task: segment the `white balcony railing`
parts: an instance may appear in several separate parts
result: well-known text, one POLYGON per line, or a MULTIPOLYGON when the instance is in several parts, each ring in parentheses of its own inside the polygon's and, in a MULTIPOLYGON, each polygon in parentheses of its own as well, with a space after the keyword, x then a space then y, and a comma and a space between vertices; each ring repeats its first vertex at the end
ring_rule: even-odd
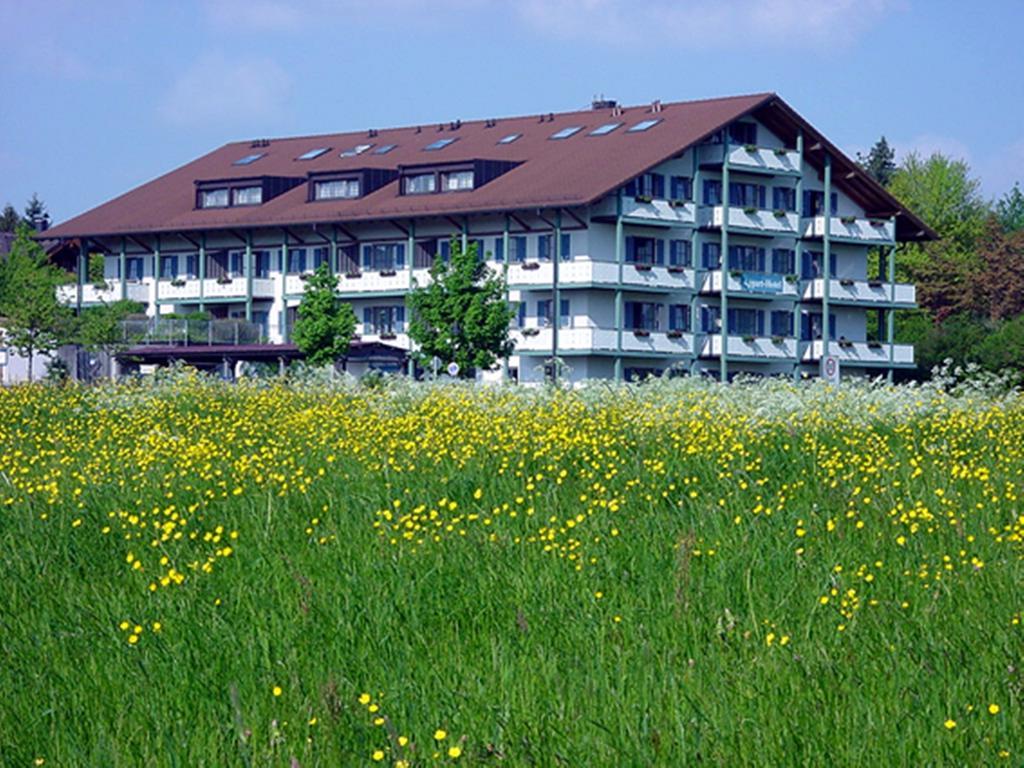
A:
MULTIPOLYGON (((799 234, 799 216, 794 212, 776 212, 769 210, 729 206, 728 228, 748 234, 775 236, 794 237, 799 234)), ((700 225, 721 228, 725 219, 723 206, 717 206, 702 208, 699 215, 700 225)))
MULTIPOLYGON (((894 225, 891 220, 872 220, 863 218, 831 216, 829 222, 830 240, 872 244, 893 244, 895 236, 894 225)), ((824 238, 826 217, 821 216, 802 219, 802 234, 803 238, 824 238)))
MULTIPOLYGON (((665 199, 648 199, 642 196, 635 197, 624 195, 622 199, 622 214, 624 219, 668 226, 683 225, 692 225, 696 223, 696 204, 691 201, 672 201, 665 199)), ((613 217, 617 215, 617 201, 615 196, 608 196, 595 205, 591 215, 598 217, 613 217)))
MULTIPOLYGON (((109 279, 100 284, 86 283, 82 285, 82 304, 86 305, 115 302, 121 299, 121 282, 116 279, 109 279)), ((125 287, 126 299, 146 303, 150 300, 150 288, 152 281, 149 277, 144 279, 128 281, 125 287)), ((78 286, 72 283, 67 285, 59 286, 57 290, 57 300, 63 304, 72 305, 76 304, 78 286)))
MULTIPOLYGON (((688 355, 694 352, 694 338, 692 334, 666 331, 636 331, 627 329, 622 331, 622 348, 624 352, 641 352, 671 355, 688 355)), ((589 327, 559 328, 558 347, 560 352, 613 352, 618 350, 618 332, 612 329, 589 327)), ((518 352, 550 353, 552 349, 552 330, 549 326, 544 328, 516 329, 511 333, 518 352)))
POLYGON ((173 279, 161 278, 157 285, 157 298, 161 300, 176 300, 199 299, 201 294, 201 281, 195 278, 177 278, 173 279))
MULTIPOLYGON (((879 282, 859 280, 831 279, 829 285, 830 299, 835 301, 877 304, 894 304, 910 306, 916 305, 916 288, 913 284, 879 282)), ((804 301, 821 300, 824 296, 825 280, 821 278, 805 281, 802 296, 804 301)))
MULTIPOLYGON (((841 363, 869 365, 887 365, 891 361, 897 365, 912 365, 914 361, 914 345, 859 341, 830 341, 828 347, 829 355, 837 357, 841 363)), ((825 343, 819 340, 806 343, 802 356, 803 362, 814 362, 821 359, 825 343)))
MULTIPOLYGON (((727 286, 729 293, 769 299, 778 298, 795 298, 798 294, 798 285, 783 275, 753 272, 742 272, 730 271, 727 275, 727 286)), ((722 289, 722 270, 718 270, 705 274, 701 288, 702 292, 720 293, 722 289)))
MULTIPOLYGON (((622 279, 624 285, 649 288, 668 291, 691 290, 695 289, 695 271, 689 268, 631 264, 623 265, 622 279)), ((576 258, 570 261, 564 261, 559 264, 559 285, 592 285, 613 286, 617 284, 619 272, 617 263, 612 262, 592 261, 588 259, 576 258)), ((515 263, 509 266, 508 283, 513 288, 547 287, 553 284, 553 267, 551 262, 528 262, 524 264, 515 263)))
MULTIPOLYGON (((729 167, 738 171, 752 173, 762 173, 774 175, 785 174, 798 175, 801 171, 801 161, 800 154, 794 150, 739 146, 731 145, 729 155, 729 167)), ((704 165, 710 164, 719 165, 724 161, 724 145, 706 145, 699 148, 699 162, 704 165)))
MULTIPOLYGON (((729 335, 726 355, 730 357, 770 360, 795 360, 797 356, 797 342, 795 338, 789 337, 772 337, 729 335)), ((722 349, 722 334, 716 334, 705 337, 701 353, 705 357, 720 357, 722 349)))

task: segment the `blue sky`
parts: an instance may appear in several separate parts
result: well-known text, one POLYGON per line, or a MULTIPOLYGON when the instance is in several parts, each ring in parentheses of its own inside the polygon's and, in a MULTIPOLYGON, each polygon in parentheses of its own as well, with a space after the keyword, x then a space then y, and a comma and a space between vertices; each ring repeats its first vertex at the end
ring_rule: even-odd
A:
POLYGON ((0 63, 0 200, 21 207, 34 191, 45 200, 55 221, 62 221, 232 140, 555 111, 584 107, 598 93, 630 105, 774 90, 849 153, 868 148, 882 133, 902 152, 938 150, 968 160, 987 197, 999 196, 1024 176, 1024 1, 878 0, 522 0, 506 3, 470 0, 182 0, 171 2, 0 0, 4 42, 0 63))

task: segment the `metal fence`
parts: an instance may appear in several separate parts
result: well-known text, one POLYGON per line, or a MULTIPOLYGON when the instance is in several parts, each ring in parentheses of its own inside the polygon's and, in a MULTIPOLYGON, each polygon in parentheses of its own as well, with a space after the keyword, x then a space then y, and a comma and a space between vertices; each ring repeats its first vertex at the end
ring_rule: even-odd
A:
POLYGON ((220 319, 206 320, 151 318, 143 320, 126 320, 121 322, 122 341, 129 345, 179 345, 183 346, 242 345, 259 344, 263 339, 263 328, 259 324, 233 319, 220 319))

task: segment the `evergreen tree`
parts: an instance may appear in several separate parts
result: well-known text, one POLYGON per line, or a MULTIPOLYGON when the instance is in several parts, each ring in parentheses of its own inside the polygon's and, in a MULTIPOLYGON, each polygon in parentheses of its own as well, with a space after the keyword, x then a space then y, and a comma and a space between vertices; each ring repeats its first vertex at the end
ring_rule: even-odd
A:
POLYGON ((448 265, 438 259, 431 270, 432 281, 426 286, 416 286, 406 298, 411 316, 409 334, 419 347, 418 358, 425 367, 436 357, 445 365, 453 362, 459 365, 460 376, 467 378, 475 376, 475 369, 491 368, 499 357, 508 357, 514 346, 509 337, 509 325, 514 312, 505 298, 505 286, 502 278, 494 274, 478 256, 477 246, 474 242, 464 251, 459 240, 453 237, 450 248, 450 259, 448 265))
POLYGON ((35 229, 45 229, 45 226, 40 227, 39 224, 45 220, 48 222, 48 215, 45 204, 38 197, 37 193, 33 193, 24 210, 24 222, 35 229))
POLYGON ((73 316, 71 310, 57 302, 57 288, 66 281, 66 274, 48 261, 44 249, 32 239, 30 229, 24 223, 19 228, 8 259, 0 262, 0 314, 6 337, 6 342, 28 361, 29 377, 31 381, 34 356, 41 354, 48 356, 71 337, 73 316))
POLYGON ((347 354, 357 323, 356 316, 350 305, 341 301, 337 295, 337 280, 326 263, 322 263, 306 282, 305 292, 298 310, 298 316, 292 336, 295 343, 311 364, 317 366, 332 364, 347 354))
POLYGON ((896 170, 895 155, 895 150, 891 147, 883 135, 873 146, 866 156, 861 153, 857 152, 857 162, 867 173, 884 186, 888 186, 896 170))
POLYGON ((21 218, 13 206, 7 203, 0 214, 0 232, 7 232, 11 233, 16 232, 18 226, 21 222, 21 218))

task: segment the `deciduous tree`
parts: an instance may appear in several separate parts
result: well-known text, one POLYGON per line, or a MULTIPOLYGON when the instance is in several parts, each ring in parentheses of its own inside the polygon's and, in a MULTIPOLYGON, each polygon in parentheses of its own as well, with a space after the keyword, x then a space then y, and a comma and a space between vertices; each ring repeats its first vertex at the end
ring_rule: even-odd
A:
POLYGON ((307 280, 304 295, 298 310, 298 317, 292 335, 293 340, 311 364, 317 366, 332 365, 339 359, 347 355, 356 327, 357 319, 350 305, 341 301, 337 294, 337 280, 326 263, 322 263, 307 280))

